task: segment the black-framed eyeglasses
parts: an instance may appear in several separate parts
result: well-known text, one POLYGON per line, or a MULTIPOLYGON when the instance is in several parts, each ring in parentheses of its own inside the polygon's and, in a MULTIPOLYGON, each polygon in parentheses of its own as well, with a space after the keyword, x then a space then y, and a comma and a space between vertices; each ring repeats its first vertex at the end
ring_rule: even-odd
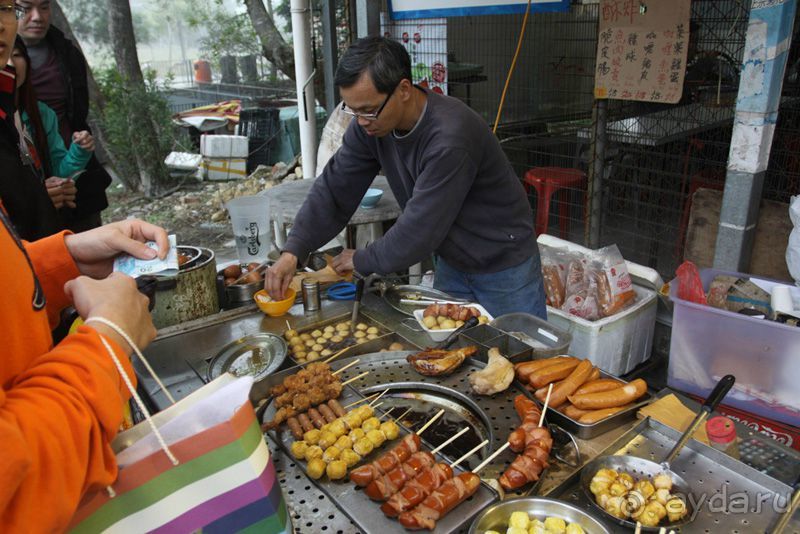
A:
POLYGON ((9 18, 13 15, 16 20, 20 20, 24 18, 27 12, 25 8, 21 6, 13 4, 2 4, 0 7, 0 16, 9 18))
POLYGON ((344 101, 342 102, 341 111, 358 119, 361 118, 370 121, 378 120, 378 117, 385 107, 396 89, 401 84, 398 82, 389 93, 379 108, 374 113, 361 113, 354 111, 347 107, 344 101))

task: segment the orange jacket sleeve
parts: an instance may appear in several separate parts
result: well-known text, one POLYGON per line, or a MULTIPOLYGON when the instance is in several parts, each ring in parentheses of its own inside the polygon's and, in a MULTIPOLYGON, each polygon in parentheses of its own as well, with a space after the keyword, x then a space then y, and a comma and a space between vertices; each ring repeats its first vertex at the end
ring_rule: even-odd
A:
POLYGON ((67 249, 63 237, 71 232, 62 232, 37 241, 26 244, 26 249, 43 288, 47 301, 47 310, 49 323, 52 329, 58 324, 60 312, 71 303, 64 293, 64 286, 66 282, 80 275, 79 271, 67 249))
MULTIPOLYGON (((122 421, 121 405, 131 396, 95 330, 83 325, 78 332, 69 336, 52 350, 33 361, 28 369, 16 377, 11 387, 0 392, 0 442, 4 444, 0 462, 0 522, 8 532, 61 531, 65 529, 83 494, 89 489, 99 489, 114 482, 117 472, 116 461, 110 443, 122 421)), ((109 341, 126 370, 135 382, 129 360, 119 348, 109 341)))

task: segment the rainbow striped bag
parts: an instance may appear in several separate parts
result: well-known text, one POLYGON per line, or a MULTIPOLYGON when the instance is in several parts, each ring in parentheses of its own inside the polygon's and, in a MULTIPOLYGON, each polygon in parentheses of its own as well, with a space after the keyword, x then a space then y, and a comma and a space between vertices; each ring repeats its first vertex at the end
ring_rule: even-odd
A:
POLYGON ((118 478, 110 488, 87 495, 74 516, 69 530, 77 534, 102 532, 127 533, 157 532, 162 533, 229 533, 233 532, 288 533, 292 530, 273 461, 249 399, 252 377, 237 378, 227 373, 145 421, 120 434, 113 443, 119 467, 118 478))

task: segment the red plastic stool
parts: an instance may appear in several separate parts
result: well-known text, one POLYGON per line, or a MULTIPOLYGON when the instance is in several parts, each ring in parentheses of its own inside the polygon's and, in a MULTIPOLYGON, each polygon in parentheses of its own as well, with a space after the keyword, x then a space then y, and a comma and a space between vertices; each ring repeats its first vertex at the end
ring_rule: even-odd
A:
POLYGON ((568 228, 568 198, 569 188, 576 189, 584 186, 587 180, 587 174, 578 169, 555 167, 537 167, 529 170, 525 173, 523 181, 527 192, 532 185, 537 191, 537 208, 535 218, 535 224, 536 234, 539 235, 546 232, 548 226, 550 201, 553 194, 560 190, 559 197, 561 204, 559 208, 559 222, 561 237, 565 239, 568 228))

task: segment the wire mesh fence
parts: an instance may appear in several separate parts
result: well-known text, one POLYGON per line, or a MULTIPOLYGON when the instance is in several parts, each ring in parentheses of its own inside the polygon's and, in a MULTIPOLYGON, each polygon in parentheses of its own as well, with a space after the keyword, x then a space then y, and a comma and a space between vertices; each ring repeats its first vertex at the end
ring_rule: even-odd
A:
MULTIPOLYGON (((526 183, 534 210, 549 211, 549 218, 539 229, 587 245, 589 225, 586 206, 587 181, 592 174, 593 161, 603 161, 600 215, 598 247, 616 242, 627 259, 652 267, 668 278, 683 258, 692 196, 698 188, 723 189, 750 6, 749 0, 693 0, 692 5, 689 50, 683 96, 678 104, 656 104, 615 100, 607 101, 606 121, 599 126, 593 118, 593 94, 599 3, 573 3, 568 13, 536 13, 528 19, 525 37, 506 96, 497 134, 518 176, 526 183), (592 142, 592 129, 602 128, 607 141, 600 148, 592 142), (545 178, 565 186, 549 195, 542 184, 545 178)), ((461 99, 493 125, 524 17, 516 15, 441 18, 446 30, 448 79, 447 93, 461 99), (459 81, 467 68, 470 75, 459 81)), ((765 193, 785 200, 800 177, 800 97, 793 109, 783 106, 779 127, 765 193)), ((783 92, 797 91, 800 82, 783 92)))

